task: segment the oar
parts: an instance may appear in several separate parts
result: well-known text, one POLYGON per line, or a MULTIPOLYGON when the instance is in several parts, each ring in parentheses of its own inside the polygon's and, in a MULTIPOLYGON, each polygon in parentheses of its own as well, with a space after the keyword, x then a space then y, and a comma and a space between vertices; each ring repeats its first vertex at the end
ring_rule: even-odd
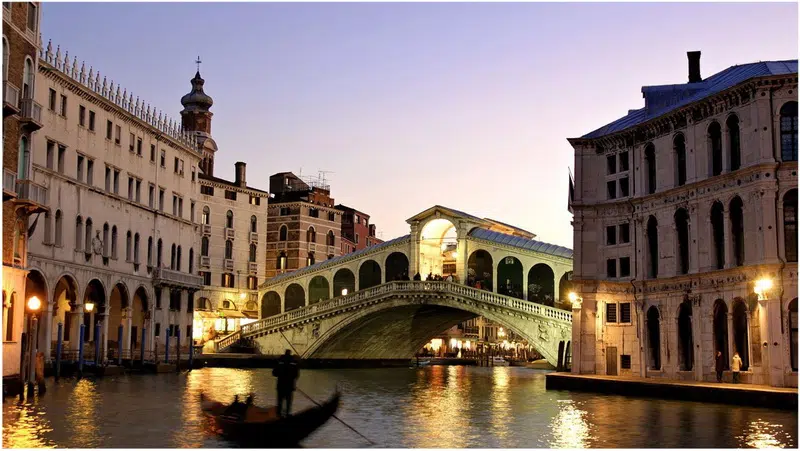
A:
MULTIPOLYGON (((337 420, 364 439, 368 441, 371 445, 375 445, 375 442, 374 442, 359 432, 354 428, 345 422, 333 413, 331 416, 337 420)), ((307 394, 298 388, 295 389, 303 395, 313 403, 319 407, 322 407, 321 404, 316 401, 307 394)), ((297 355, 300 356, 300 353, 296 350, 292 344, 285 336, 282 331, 279 331, 284 339, 292 348, 297 355)), ((337 390, 338 393, 338 387, 337 390)))

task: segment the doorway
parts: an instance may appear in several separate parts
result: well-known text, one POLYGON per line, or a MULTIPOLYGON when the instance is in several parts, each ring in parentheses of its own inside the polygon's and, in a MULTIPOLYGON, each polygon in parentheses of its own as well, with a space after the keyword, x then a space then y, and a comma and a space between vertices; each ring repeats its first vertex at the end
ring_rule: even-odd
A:
POLYGON ((617 347, 608 347, 606 350, 606 366, 607 370, 606 374, 615 376, 618 375, 617 366, 617 347))

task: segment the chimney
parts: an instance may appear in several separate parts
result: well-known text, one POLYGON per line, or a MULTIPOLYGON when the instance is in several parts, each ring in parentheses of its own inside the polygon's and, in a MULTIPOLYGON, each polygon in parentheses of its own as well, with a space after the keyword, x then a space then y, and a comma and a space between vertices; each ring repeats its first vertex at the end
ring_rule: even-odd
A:
POLYGON ((235 162, 235 184, 236 184, 242 187, 246 187, 246 163, 242 162, 235 162))
POLYGON ((689 67, 689 83, 695 83, 703 81, 700 74, 700 63, 701 51, 691 51, 687 52, 689 67))

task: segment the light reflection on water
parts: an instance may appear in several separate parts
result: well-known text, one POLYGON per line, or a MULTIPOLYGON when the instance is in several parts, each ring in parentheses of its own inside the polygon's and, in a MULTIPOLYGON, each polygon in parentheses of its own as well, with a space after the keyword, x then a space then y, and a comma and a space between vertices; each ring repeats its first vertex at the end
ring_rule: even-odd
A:
MULTIPOLYGON (((543 372, 513 367, 437 367, 358 370, 303 370, 297 386, 316 400, 325 400, 339 385, 343 394, 339 417, 384 447, 529 447, 534 448, 641 447, 797 447, 797 412, 665 400, 645 399, 545 390, 543 372)), ((56 384, 50 381, 47 395, 21 404, 10 398, 3 405, 3 446, 20 448, 69 447, 231 447, 228 443, 207 432, 199 407, 199 393, 204 390, 218 400, 229 400, 236 394, 256 392, 259 405, 275 403, 274 380, 269 369, 248 370, 209 368, 182 374, 122 376, 93 381, 65 379, 56 384)), ((307 447, 363 447, 365 441, 333 419, 303 443, 307 447)), ((295 411, 313 405, 298 392, 293 400, 295 411)))

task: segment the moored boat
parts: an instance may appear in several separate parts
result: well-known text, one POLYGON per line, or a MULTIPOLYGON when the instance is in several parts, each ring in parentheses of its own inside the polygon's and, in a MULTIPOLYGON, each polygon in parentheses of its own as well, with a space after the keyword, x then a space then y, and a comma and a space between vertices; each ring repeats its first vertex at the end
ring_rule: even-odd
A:
POLYGON ((329 400, 317 406, 299 412, 286 417, 280 417, 276 406, 270 407, 248 406, 243 403, 233 405, 211 400, 201 392, 201 407, 205 415, 211 420, 214 432, 240 445, 251 447, 270 448, 277 448, 294 447, 329 420, 335 413, 338 408, 341 394, 337 391, 329 400))

